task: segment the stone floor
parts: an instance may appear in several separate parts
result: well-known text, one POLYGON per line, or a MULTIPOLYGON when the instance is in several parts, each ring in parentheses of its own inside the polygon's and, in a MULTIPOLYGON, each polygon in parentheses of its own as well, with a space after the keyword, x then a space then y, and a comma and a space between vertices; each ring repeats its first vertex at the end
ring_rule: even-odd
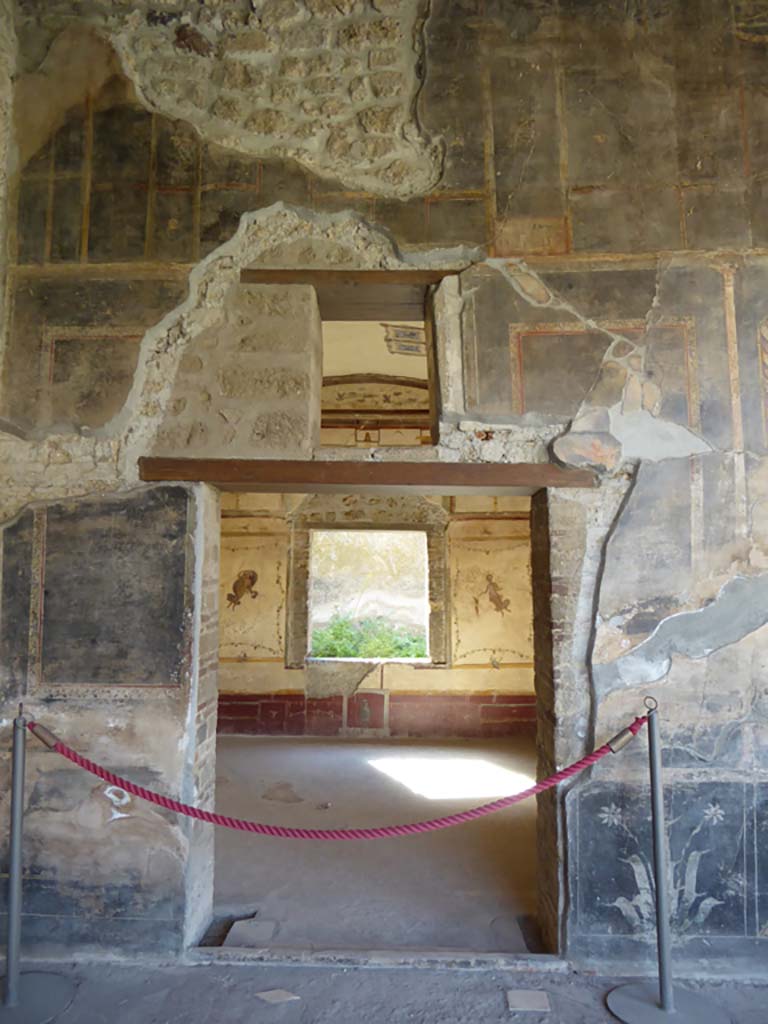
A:
MULTIPOLYGON (((616 980, 566 973, 526 974, 513 971, 388 969, 258 966, 151 966, 92 964, 54 968, 76 981, 75 997, 70 1007, 53 1018, 56 1024, 249 1024, 254 1021, 278 1024, 425 1024, 515 1024, 605 1024, 616 1021, 604 1007, 604 997, 616 980), (543 990, 549 995, 550 1012, 510 1013, 507 1003, 507 991, 521 989, 543 990), (299 998, 280 1003, 266 1003, 257 994, 278 989, 299 998)), ((687 984, 730 1013, 733 1024, 765 1024, 768 987, 733 983, 687 984)))
MULTIPOLYGON (((471 824, 403 839, 331 843, 265 839, 221 829, 216 834, 215 900, 217 918, 255 913, 257 944, 277 948, 359 950, 406 949, 520 953, 535 944, 535 801, 529 801, 471 824)), ((220 737, 217 764, 217 809, 225 813, 287 825, 338 827, 389 824, 430 818, 475 805, 532 784, 536 773, 533 739, 445 743, 361 742, 251 737, 220 737)))

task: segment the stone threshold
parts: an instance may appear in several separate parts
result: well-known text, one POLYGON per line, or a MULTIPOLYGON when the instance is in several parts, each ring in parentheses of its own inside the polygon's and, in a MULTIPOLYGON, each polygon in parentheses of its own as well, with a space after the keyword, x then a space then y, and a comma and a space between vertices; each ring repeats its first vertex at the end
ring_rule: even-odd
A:
MULTIPOLYGON (((358 951, 354 950, 306 950, 292 947, 264 949, 208 947, 191 947, 178 954, 97 950, 93 947, 48 948, 22 956, 22 970, 76 968, 78 964, 111 964, 123 966, 150 967, 206 966, 219 964, 311 967, 389 969, 408 968, 428 970, 506 971, 532 975, 568 974, 612 979, 656 977, 655 962, 565 960, 553 954, 500 954, 437 950, 358 951)), ((674 964, 673 972, 676 982, 728 982, 748 984, 765 984, 765 972, 753 965, 735 971, 733 961, 719 958, 710 961, 688 961, 674 964)))
POLYGON ((255 963, 288 966, 292 965, 346 967, 439 969, 486 970, 503 970, 524 972, 565 973, 571 968, 566 961, 552 954, 525 954, 483 953, 455 950, 336 950, 332 949, 316 950, 293 947, 249 948, 243 947, 194 947, 185 952, 185 962, 197 964, 251 964, 255 963))

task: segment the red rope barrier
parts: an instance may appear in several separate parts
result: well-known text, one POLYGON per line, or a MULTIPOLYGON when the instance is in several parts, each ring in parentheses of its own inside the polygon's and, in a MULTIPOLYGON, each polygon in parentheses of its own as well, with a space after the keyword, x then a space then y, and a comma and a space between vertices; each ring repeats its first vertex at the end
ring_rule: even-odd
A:
MULTIPOLYGON (((325 829, 276 826, 227 816, 193 807, 135 784, 113 773, 70 748, 32 720, 28 725, 29 729, 60 755, 106 782, 148 802, 191 818, 227 828, 273 837, 309 840, 365 840, 398 837, 424 833, 466 823, 511 806, 557 785, 596 763, 613 751, 611 743, 606 744, 546 779, 521 792, 472 809, 430 820, 408 824, 356 829, 325 829), (49 740, 43 738, 43 733, 48 734, 49 740)), ((647 716, 640 716, 625 730, 635 736, 646 723, 647 716)))

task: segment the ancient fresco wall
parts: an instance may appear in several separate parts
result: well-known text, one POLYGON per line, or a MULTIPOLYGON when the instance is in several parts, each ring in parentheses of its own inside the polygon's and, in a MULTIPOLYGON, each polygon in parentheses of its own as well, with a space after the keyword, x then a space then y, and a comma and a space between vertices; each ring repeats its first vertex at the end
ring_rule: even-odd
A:
POLYGON ((437 616, 432 600, 432 626, 447 643, 431 641, 433 664, 414 666, 401 662, 348 664, 308 660, 306 622, 308 578, 297 572, 294 548, 301 549, 305 539, 297 534, 307 500, 295 495, 225 495, 223 501, 220 606, 219 730, 232 733, 301 735, 320 729, 323 735, 468 737, 509 735, 530 730, 534 723, 531 589, 527 498, 449 498, 418 501, 368 498, 363 506, 355 496, 310 499, 318 527, 332 528, 340 511, 347 527, 401 528, 440 524, 429 567, 432 593, 446 591, 448 599, 437 616))
POLYGON ((451 580, 451 604, 454 665, 532 663, 532 635, 530 581, 530 531, 526 519, 473 519, 467 516, 450 524, 448 533, 451 580))
MULTIPOLYGON (((338 174, 349 186, 405 195, 426 190, 439 176, 440 148, 420 132, 414 106, 419 86, 418 63, 423 57, 423 6, 399 0, 328 2, 324 0, 250 3, 237 1, 198 6, 181 3, 91 4, 87 21, 114 45, 145 106, 169 116, 183 118, 206 138, 248 154, 296 157, 321 174, 338 174)), ((19 31, 24 58, 21 68, 29 73, 46 75, 45 56, 59 33, 72 27, 72 5, 66 1, 52 4, 28 4, 19 10, 19 31)))
MULTIPOLYGON (((184 736, 187 713, 195 717, 201 661, 192 654, 204 632, 197 623, 194 544, 202 536, 201 507, 195 497, 180 487, 161 487, 113 497, 36 506, 2 530, 3 569, 2 692, 6 709, 21 700, 76 749, 150 787, 180 789, 186 774, 185 759, 201 749, 206 735, 184 736)), ((168 951, 180 949, 185 920, 211 904, 210 884, 196 877, 189 856, 191 833, 184 821, 171 818, 113 786, 105 786, 30 739, 27 760, 25 835, 25 941, 51 946, 103 944, 168 951)), ((210 795, 192 771, 185 785, 197 800, 210 795)), ((6 784, 0 812, 8 823, 10 791, 6 784)), ((4 750, 8 748, 10 720, 5 716, 2 729, 4 750)), ((8 780, 8 755, 3 756, 3 775, 8 780)))
MULTIPOLYGON (((20 694, 39 712, 29 680, 30 650, 17 641, 25 611, 11 595, 25 585, 40 509, 76 500, 121 500, 137 486, 137 458, 152 452, 190 394, 184 359, 196 344, 205 345, 211 407, 194 415, 216 434, 216 455, 243 452, 218 414, 232 409, 215 387, 238 336, 230 301, 243 266, 378 268, 438 266, 462 272, 436 295, 442 415, 440 444, 409 450, 408 459, 546 462, 594 467, 600 488, 535 497, 533 564, 541 771, 569 761, 634 715, 647 691, 663 705, 675 877, 681 890, 675 921, 679 957, 727 953, 731 965, 764 959, 767 868, 759 839, 766 820, 765 594, 768 431, 766 209, 765 11, 762 1, 491 3, 318 4, 126 5, 58 2, 16 4, 16 34, 3 32, 0 157, 9 174, 7 285, 4 295, 0 514, 5 530, 0 638, 8 653, 3 729, 20 694), (308 66, 336 32, 335 70, 308 66), (9 120, 7 69, 16 66, 13 124, 9 120), (309 103, 312 90, 329 99, 320 113, 309 103)), ((643 741, 541 807, 542 926, 551 946, 581 959, 648 955, 643 741)), ((155 698, 94 697, 88 722, 70 696, 44 708, 62 733, 118 716, 128 732, 115 748, 115 762, 155 773, 170 788, 211 793, 211 703, 168 703, 158 742, 136 762, 133 726, 156 713, 155 698), (181 761, 162 760, 179 743, 181 761)), ((175 864, 171 893, 204 877, 205 847, 164 824, 154 843, 175 864)), ((189 606, 207 687, 213 684, 211 579, 189 606)), ((405 458, 403 450, 314 450, 309 417, 286 451, 309 458, 405 458)), ((72 896, 81 939, 117 946, 120 929, 88 925, 87 903, 72 896)), ((284 411, 277 381, 244 412, 248 426, 266 409, 273 429, 284 411)), ((61 851, 76 863, 80 836, 68 832, 61 851)), ((80 801, 80 778, 66 783, 63 800, 80 801)), ((217 556, 199 537, 197 566, 217 556)), ((173 452, 189 455, 190 428, 173 452)), ((58 889, 40 897, 56 907, 58 889)))
POLYGON ((0 5, 0 84, 0 322, 4 323, 6 316, 6 276, 8 256, 8 225, 7 208, 12 144, 13 78, 16 62, 17 50, 14 26, 14 10, 11 0, 4 0, 0 5))

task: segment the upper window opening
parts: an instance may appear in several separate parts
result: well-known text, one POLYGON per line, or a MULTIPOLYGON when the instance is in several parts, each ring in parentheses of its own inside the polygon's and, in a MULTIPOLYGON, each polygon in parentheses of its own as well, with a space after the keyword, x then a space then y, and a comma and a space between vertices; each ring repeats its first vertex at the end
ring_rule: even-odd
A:
POLYGON ((373 447, 386 446, 416 446, 435 443, 434 382, 430 378, 430 284, 404 274, 404 279, 389 280, 386 274, 319 283, 316 287, 323 334, 323 382, 321 402, 321 444, 331 446, 373 447))
POLYGON ((427 541, 423 531, 379 530, 315 530, 311 534, 309 597, 310 601, 309 656, 320 658, 371 660, 428 660, 429 643, 428 626, 429 615, 427 541))
POLYGON ((310 284, 315 288, 322 327, 321 444, 325 446, 370 447, 436 445, 439 441, 439 388, 436 369, 432 292, 451 271, 443 270, 335 270, 248 268, 241 271, 241 282, 260 284, 310 284))
POLYGON ((430 416, 430 387, 424 319, 405 321, 323 321, 323 378, 321 415, 323 444, 364 446, 383 445, 419 445, 432 443, 430 416))

